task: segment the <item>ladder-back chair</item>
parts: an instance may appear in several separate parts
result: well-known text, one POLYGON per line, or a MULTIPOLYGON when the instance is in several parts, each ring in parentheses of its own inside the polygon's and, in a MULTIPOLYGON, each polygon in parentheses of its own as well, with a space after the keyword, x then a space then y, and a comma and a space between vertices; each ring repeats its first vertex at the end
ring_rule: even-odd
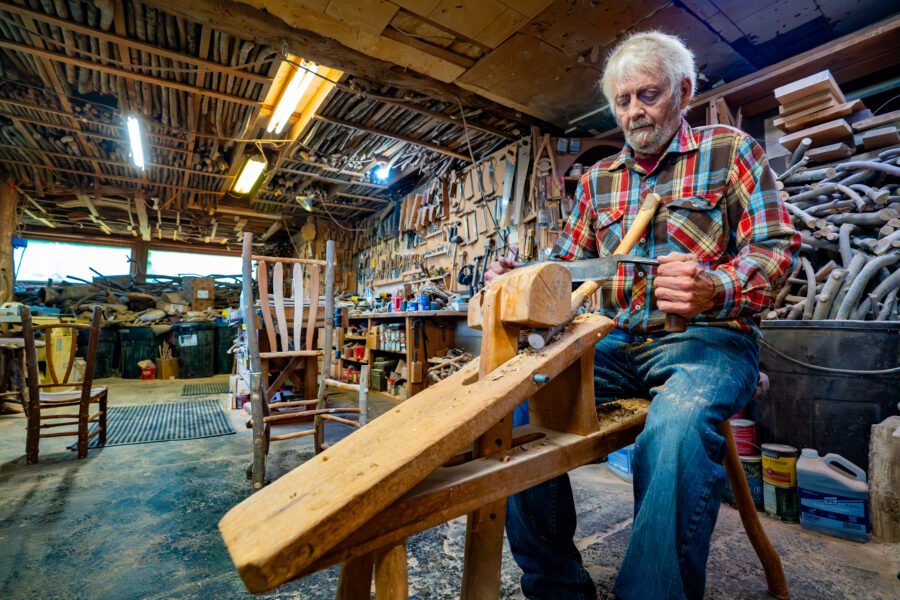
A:
POLYGON ((356 408, 328 408, 324 380, 330 370, 331 352, 320 351, 316 333, 320 325, 323 330, 322 348, 331 348, 333 323, 334 241, 326 242, 326 260, 284 258, 252 255, 252 233, 244 233, 242 254, 243 264, 242 308, 251 376, 249 381, 253 438, 253 458, 251 475, 254 491, 265 485, 266 458, 270 443, 312 435, 316 452, 320 451, 324 440, 324 420, 345 421, 334 413, 359 413, 356 408), (314 428, 277 435, 271 433, 271 425, 284 425, 312 420, 314 428), (272 401, 276 393, 287 381, 293 384, 295 395, 298 389, 303 389, 302 399, 272 401), (290 296, 285 293, 286 267, 290 268, 290 296), (256 294, 253 285, 252 264, 257 263, 256 294), (321 357, 323 377, 318 378, 318 363, 321 357))
POLYGON ((77 436, 77 455, 79 459, 87 458, 89 439, 99 435, 99 445, 105 445, 107 436, 108 396, 106 387, 94 387, 92 383, 97 346, 103 314, 98 306, 94 308, 90 324, 59 323, 34 326, 29 308, 22 305, 20 312, 25 348, 27 395, 22 397, 27 421, 26 450, 26 464, 35 464, 38 459, 40 438, 67 436, 77 436), (59 329, 71 329, 70 350, 65 373, 59 374, 54 365, 53 331, 59 329), (74 362, 77 355, 77 330, 90 330, 84 375, 81 381, 75 381, 74 362), (36 335, 47 341, 45 345, 46 367, 50 383, 40 383, 37 361, 36 335), (43 432, 49 429, 74 426, 74 430, 43 432), (98 427, 89 433, 89 425, 98 421, 98 427), (90 413, 92 403, 99 406, 98 412, 90 413), (58 409, 69 409, 61 413, 58 409), (74 406, 78 412, 71 411, 74 406))

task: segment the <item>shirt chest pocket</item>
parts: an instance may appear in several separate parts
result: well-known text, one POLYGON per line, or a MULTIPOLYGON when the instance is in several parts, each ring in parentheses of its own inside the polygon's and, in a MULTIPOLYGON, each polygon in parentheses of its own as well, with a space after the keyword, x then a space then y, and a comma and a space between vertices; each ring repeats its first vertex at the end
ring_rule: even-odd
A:
POLYGON ((675 199, 666 203, 667 218, 666 225, 670 250, 696 255, 701 262, 713 261, 721 257, 727 247, 727 233, 724 226, 723 213, 719 206, 719 202, 722 196, 722 192, 714 192, 706 194, 675 199))
POLYGON ((595 239, 597 247, 598 256, 605 256, 613 254, 623 237, 623 218, 625 211, 625 206, 623 202, 621 205, 608 205, 604 207, 598 207, 597 212, 597 216, 593 223, 595 239))

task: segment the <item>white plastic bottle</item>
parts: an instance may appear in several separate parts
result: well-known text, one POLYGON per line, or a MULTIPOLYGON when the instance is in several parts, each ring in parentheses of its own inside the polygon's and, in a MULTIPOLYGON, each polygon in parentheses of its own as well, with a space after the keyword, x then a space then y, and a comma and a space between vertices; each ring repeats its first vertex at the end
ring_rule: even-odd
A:
POLYGON ((804 528, 862 542, 868 541, 868 487, 865 471, 838 454, 830 453, 821 458, 816 449, 804 448, 797 462, 797 475, 800 522, 804 528))

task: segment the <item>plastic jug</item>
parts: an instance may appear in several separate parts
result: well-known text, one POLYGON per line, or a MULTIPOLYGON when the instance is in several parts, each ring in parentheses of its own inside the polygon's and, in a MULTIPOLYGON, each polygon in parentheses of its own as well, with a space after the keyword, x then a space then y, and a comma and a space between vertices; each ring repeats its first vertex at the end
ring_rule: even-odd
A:
POLYGON ((804 528, 856 541, 868 541, 868 487, 865 471, 840 455, 831 453, 821 458, 816 449, 804 448, 797 463, 797 475, 800 522, 804 528))

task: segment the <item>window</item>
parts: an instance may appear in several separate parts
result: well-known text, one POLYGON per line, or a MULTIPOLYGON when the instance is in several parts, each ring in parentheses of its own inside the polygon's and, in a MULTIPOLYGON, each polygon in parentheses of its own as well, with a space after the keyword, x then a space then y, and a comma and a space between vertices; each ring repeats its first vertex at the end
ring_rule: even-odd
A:
POLYGON ((240 257, 209 254, 154 250, 150 250, 148 254, 147 275, 166 275, 170 276, 191 275, 205 277, 211 275, 241 275, 242 262, 240 257))
POLYGON ((49 279, 62 282, 70 277, 75 277, 90 281, 97 276, 91 268, 105 276, 120 275, 128 275, 130 270, 131 248, 33 240, 28 240, 27 247, 15 250, 14 259, 18 270, 17 281, 45 281, 49 279))

